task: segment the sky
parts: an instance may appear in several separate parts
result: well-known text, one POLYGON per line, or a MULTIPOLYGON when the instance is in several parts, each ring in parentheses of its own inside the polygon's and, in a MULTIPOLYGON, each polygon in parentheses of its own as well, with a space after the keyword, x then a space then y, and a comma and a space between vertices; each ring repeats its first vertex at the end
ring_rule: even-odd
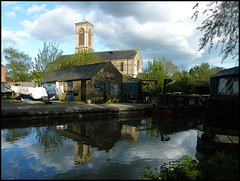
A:
MULTIPOLYGON (((139 47, 143 62, 143 69, 147 67, 148 61, 158 60, 164 58, 173 62, 178 68, 188 70, 204 62, 208 62, 212 67, 217 66, 225 68, 230 68, 238 65, 238 57, 235 58, 229 57, 221 63, 222 57, 219 50, 214 49, 209 53, 208 49, 198 51, 199 47, 199 39, 203 36, 202 32, 196 29, 207 16, 201 14, 197 20, 191 19, 195 11, 193 8, 196 3, 195 1, 71 1, 1 1, 1 53, 6 48, 13 47, 19 51, 29 55, 33 60, 43 48, 43 42, 54 42, 59 44, 59 49, 63 50, 64 55, 75 54, 75 23, 85 19, 94 25, 93 48, 95 52, 102 51, 118 50, 135 49, 139 47)), ((204 9, 209 2, 201 0, 199 10, 204 9)), ((6 62, 2 53, 1 61, 5 66, 6 62)))

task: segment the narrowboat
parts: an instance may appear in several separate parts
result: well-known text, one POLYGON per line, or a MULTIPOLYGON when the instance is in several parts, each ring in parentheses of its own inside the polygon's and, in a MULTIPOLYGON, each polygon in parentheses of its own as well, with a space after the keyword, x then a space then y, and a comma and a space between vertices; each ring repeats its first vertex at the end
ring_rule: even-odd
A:
POLYGON ((210 98, 207 106, 206 113, 203 123, 197 130, 197 136, 196 159, 200 160, 207 156, 214 154, 218 150, 223 150, 229 152, 234 150, 239 149, 239 67, 233 67, 235 68, 226 69, 218 72, 210 78, 210 98))
POLYGON ((197 112, 201 112, 205 110, 206 108, 208 96, 207 95, 205 96, 197 94, 184 94, 181 92, 177 92, 173 93, 170 93, 162 94, 160 97, 158 104, 154 104, 153 107, 153 114, 160 114, 164 116, 176 115, 188 113, 197 112))

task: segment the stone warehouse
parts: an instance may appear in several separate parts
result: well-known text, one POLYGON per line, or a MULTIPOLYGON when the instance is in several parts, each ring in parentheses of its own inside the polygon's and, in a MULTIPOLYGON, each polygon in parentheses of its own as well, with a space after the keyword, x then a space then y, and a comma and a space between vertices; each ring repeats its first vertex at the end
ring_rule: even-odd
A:
POLYGON ((62 90, 57 92, 59 100, 66 99, 67 94, 70 91, 74 91, 75 96, 74 97, 74 101, 82 101, 86 102, 87 99, 91 99, 94 102, 105 102, 115 100, 120 100, 121 87, 122 83, 122 75, 111 62, 105 62, 103 63, 91 64, 80 66, 65 69, 57 70, 53 72, 42 81, 43 84, 51 84, 55 86, 56 90, 62 90))

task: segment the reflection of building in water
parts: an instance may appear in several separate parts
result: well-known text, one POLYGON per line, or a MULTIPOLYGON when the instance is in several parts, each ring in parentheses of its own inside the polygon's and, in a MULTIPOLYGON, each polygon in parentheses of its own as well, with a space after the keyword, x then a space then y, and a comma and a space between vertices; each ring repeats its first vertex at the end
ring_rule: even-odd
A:
POLYGON ((121 124, 117 121, 99 121, 91 122, 93 121, 89 122, 84 122, 72 124, 59 125, 56 127, 56 131, 63 136, 70 138, 75 141, 75 156, 74 160, 76 164, 79 164, 84 165, 90 163, 92 160, 92 147, 97 147, 98 149, 103 150, 109 151, 114 145, 117 141, 119 141, 121 136, 120 132, 121 128, 121 124))
POLYGON ((75 142, 75 159, 74 157, 75 164, 79 164, 84 165, 90 163, 92 160, 92 151, 91 146, 77 142, 75 142))
POLYGON ((140 130, 136 127, 129 125, 122 125, 121 134, 121 140, 125 142, 135 143, 136 144, 138 140, 140 130))

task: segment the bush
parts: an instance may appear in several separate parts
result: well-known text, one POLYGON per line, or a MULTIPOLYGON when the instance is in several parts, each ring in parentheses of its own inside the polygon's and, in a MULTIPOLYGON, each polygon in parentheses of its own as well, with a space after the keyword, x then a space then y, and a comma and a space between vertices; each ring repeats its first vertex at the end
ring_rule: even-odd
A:
POLYGON ((188 83, 185 81, 180 80, 169 84, 167 84, 166 88, 166 92, 172 92, 170 93, 177 92, 181 92, 188 93, 190 94, 195 93, 196 88, 198 85, 198 84, 194 82, 190 82, 188 83))
POLYGON ((186 155, 172 162, 169 162, 169 164, 163 164, 160 169, 161 169, 160 174, 160 178, 166 180, 174 180, 178 179, 185 180, 196 180, 199 174, 199 171, 196 169, 198 164, 197 164, 196 160, 192 160, 192 159, 190 156, 186 155))
POLYGON ((220 180, 218 179, 225 180, 234 179, 238 180, 239 178, 238 173, 239 175, 239 153, 238 151, 231 153, 220 152, 216 152, 215 155, 209 157, 209 158, 202 160, 197 163, 197 161, 192 159, 190 156, 186 155, 180 158, 175 161, 169 162, 168 164, 164 163, 160 168, 160 172, 158 172, 156 168, 152 171, 151 171, 149 166, 146 166, 144 171, 141 172, 140 179, 145 180, 161 180, 159 179, 168 180, 220 180))
POLYGON ((186 155, 180 158, 175 161, 169 162, 168 164, 164 163, 160 168, 160 173, 158 173, 156 168, 152 171, 151 172, 150 167, 146 166, 146 170, 143 171, 142 170, 140 179, 147 180, 157 180, 161 179, 166 180, 180 180, 178 179, 187 180, 194 180, 198 177, 199 173, 197 169, 197 164, 196 160, 191 160, 193 159, 189 156, 186 155))
POLYGON ((198 165, 197 169, 201 171, 201 179, 205 180, 206 179, 210 179, 217 180, 221 179, 226 180, 236 180, 234 179, 238 180, 239 178, 238 173, 239 175, 239 153, 237 152, 230 153, 222 152, 216 152, 215 155, 211 156, 207 159, 200 161, 198 165))

